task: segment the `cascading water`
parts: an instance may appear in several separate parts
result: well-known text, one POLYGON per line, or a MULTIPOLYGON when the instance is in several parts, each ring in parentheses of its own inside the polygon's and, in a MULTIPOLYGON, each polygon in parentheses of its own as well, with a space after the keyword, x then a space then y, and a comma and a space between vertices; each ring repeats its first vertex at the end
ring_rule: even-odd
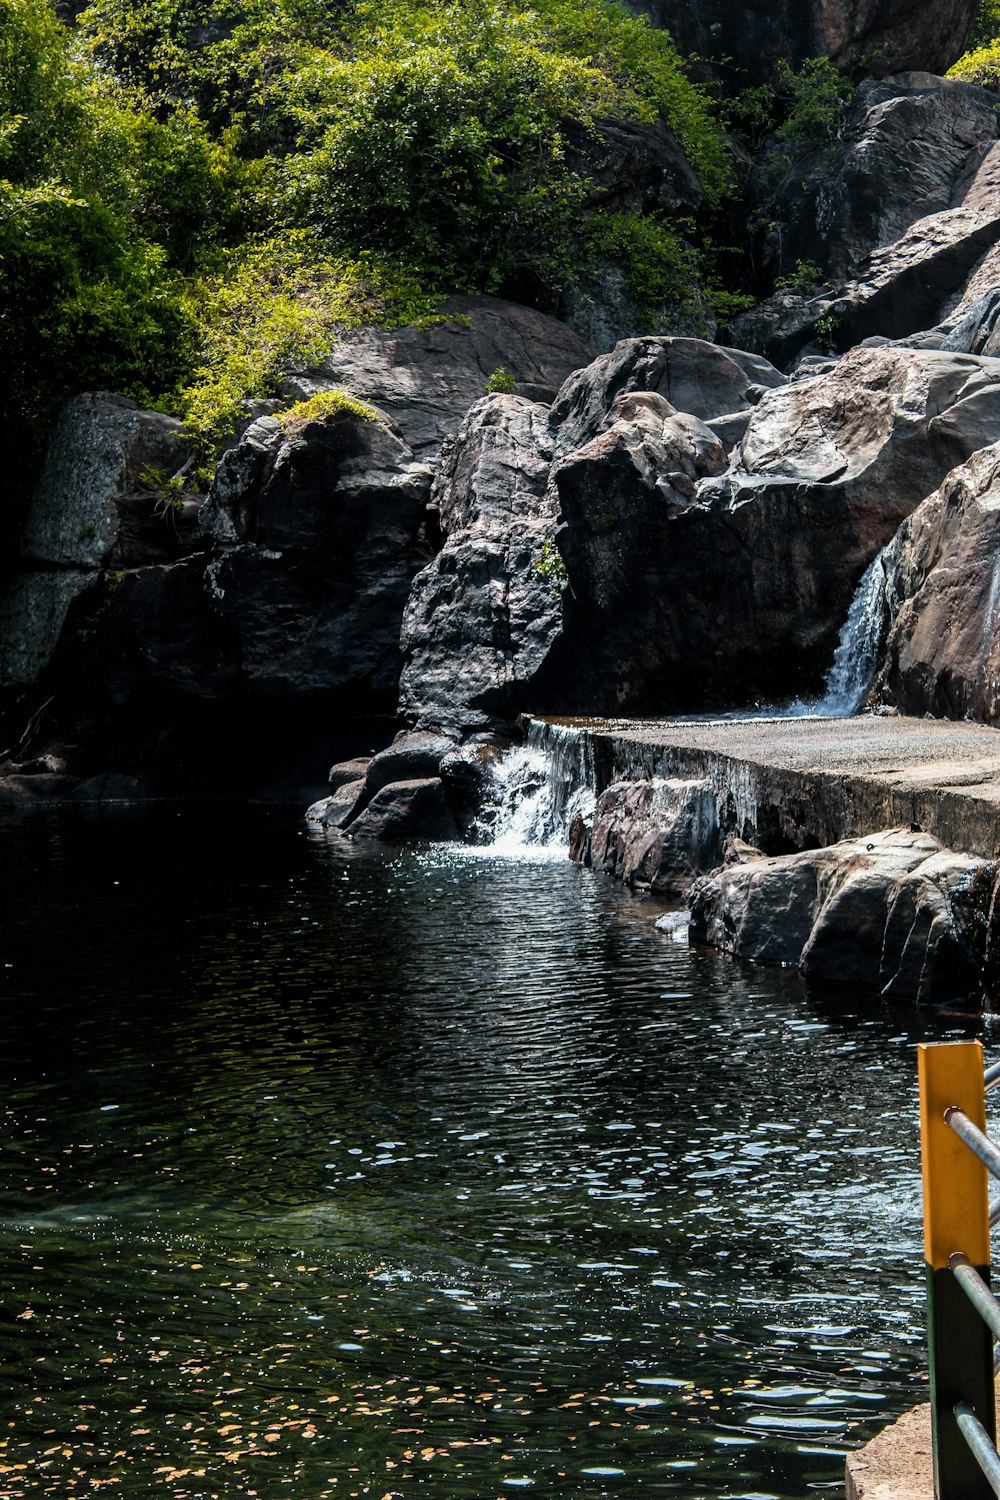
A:
POLYGON ((858 712, 874 681, 886 620, 886 574, 883 549, 875 557, 863 576, 852 601, 847 619, 841 631, 832 666, 827 675, 824 696, 811 710, 818 715, 834 717, 854 715, 858 712))
POLYGON ((532 730, 527 744, 508 753, 493 769, 491 790, 479 813, 476 832, 477 842, 490 845, 491 852, 516 854, 530 848, 536 855, 544 850, 565 859, 570 829, 575 814, 589 815, 594 801, 594 779, 585 737, 549 726, 544 749, 532 730))
POLYGON ((841 629, 832 665, 826 675, 824 695, 818 700, 796 700, 790 704, 760 708, 752 712, 735 712, 724 716, 732 719, 759 718, 851 717, 858 713, 874 681, 888 618, 887 577, 884 548, 876 556, 864 574, 853 597, 846 621, 841 629))

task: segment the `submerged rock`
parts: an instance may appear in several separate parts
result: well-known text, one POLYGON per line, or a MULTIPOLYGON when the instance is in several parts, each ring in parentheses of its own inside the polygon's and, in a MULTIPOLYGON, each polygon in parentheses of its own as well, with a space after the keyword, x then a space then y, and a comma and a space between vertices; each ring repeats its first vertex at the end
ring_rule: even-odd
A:
POLYGON ((930 834, 895 829, 843 841, 825 849, 728 865, 697 882, 691 892, 692 940, 707 942, 734 955, 770 963, 797 964, 807 978, 876 989, 887 998, 925 1002, 978 993, 986 947, 987 905, 996 867, 980 859, 945 849, 930 834))

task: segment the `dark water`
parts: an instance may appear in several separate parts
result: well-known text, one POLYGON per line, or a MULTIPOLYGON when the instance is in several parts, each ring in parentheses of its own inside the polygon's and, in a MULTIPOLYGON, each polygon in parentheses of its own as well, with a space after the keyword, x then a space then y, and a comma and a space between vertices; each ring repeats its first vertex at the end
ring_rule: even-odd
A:
POLYGON ((844 1452, 924 1393, 913 1043, 973 1031, 969 1017, 898 1012, 670 944, 651 927, 657 909, 564 862, 531 864, 453 850, 359 853, 308 835, 285 814, 205 807, 90 819, 59 816, 5 821, 2 837, 3 1116, 0 1494, 221 1497, 410 1497, 427 1485, 443 1500, 494 1500, 528 1490, 568 1500, 655 1492, 697 1498, 838 1495, 844 1452))

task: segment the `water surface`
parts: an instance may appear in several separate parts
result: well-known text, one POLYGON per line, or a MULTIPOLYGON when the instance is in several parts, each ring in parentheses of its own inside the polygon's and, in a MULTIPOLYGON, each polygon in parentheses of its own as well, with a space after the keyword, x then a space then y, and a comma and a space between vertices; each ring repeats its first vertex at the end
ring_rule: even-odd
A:
POLYGON ((530 1490, 566 1500, 649 1493, 748 1500, 841 1494, 843 1453, 924 1393, 914 1047, 916 1040, 975 1034, 973 1017, 897 1010, 667 942, 652 926, 658 908, 560 860, 535 863, 456 848, 367 852, 308 834, 291 814, 205 805, 116 815, 39 815, 3 823, 2 910, 4 1172, 0 1186, 5 1427, 0 1437, 0 1494, 222 1497, 412 1497, 429 1485, 442 1500, 494 1500, 530 1490))

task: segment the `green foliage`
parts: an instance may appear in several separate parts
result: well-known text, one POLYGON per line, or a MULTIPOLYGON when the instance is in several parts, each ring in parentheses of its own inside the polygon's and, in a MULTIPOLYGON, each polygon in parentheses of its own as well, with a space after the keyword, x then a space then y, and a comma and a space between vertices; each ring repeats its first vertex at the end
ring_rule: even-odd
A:
POLYGON ((294 434, 299 432, 312 422, 323 421, 336 416, 348 415, 364 422, 378 421, 378 411, 368 403, 349 396, 346 392, 332 389, 318 392, 281 413, 278 419, 282 427, 287 433, 294 434))
POLYGON ((1000 36, 995 40, 963 55, 948 72, 947 77, 981 85, 996 92, 1000 92, 1000 36))
POLYGON ((816 320, 814 328, 818 343, 825 349, 831 352, 836 352, 838 343, 837 337, 841 322, 840 316, 833 314, 828 314, 816 320))
POLYGON ((607 117, 669 124, 702 182, 711 207, 732 187, 730 156, 706 95, 688 79, 670 37, 612 0, 94 0, 72 32, 57 20, 51 0, 0 0, 0 332, 5 354, 0 380, 0 413, 39 434, 62 396, 98 385, 182 412, 206 450, 230 431, 245 398, 274 394, 284 369, 323 357, 339 327, 433 316, 444 289, 497 292, 552 308, 580 274, 581 246, 620 256, 639 303, 661 306, 689 296, 694 263, 675 226, 601 211, 602 188, 588 176, 586 147, 607 117))
POLYGON ((503 366, 498 366, 487 378, 484 385, 485 394, 498 393, 509 393, 514 390, 515 382, 513 375, 503 366))
POLYGON ((538 556, 532 564, 531 576, 548 584, 550 594, 555 599, 560 598, 563 589, 568 582, 568 574, 564 560, 553 537, 548 537, 544 542, 538 556))
MULTIPOLYGON (((597 212, 590 225, 585 243, 585 255, 610 257, 621 262, 626 269, 626 283, 649 333, 662 326, 667 308, 689 316, 697 313, 699 306, 697 294, 699 284, 698 259, 691 245, 683 239, 677 229, 652 216, 643 216, 633 212, 597 212)), ((692 224, 681 226, 693 231, 692 224)))
POLYGON ((797 73, 785 59, 778 64, 779 93, 784 97, 787 108, 786 116, 776 133, 785 140, 799 140, 811 136, 831 134, 837 122, 844 102, 852 94, 851 84, 837 69, 828 57, 806 58, 797 73))
POLYGON ((742 139, 754 150, 775 127, 775 91, 769 84, 760 84, 746 88, 723 102, 720 108, 720 116, 728 131, 742 139))
POLYGON ((822 284, 822 273, 820 268, 812 262, 798 260, 792 273, 775 279, 775 289, 794 291, 807 296, 822 284))
MULTIPOLYGON (((1000 0, 980 0, 975 29, 972 38, 974 48, 982 48, 993 42, 1000 42, 1000 0)), ((954 66, 960 67, 964 59, 954 66)))
POLYGON ((277 395, 283 374, 292 367, 306 368, 328 355, 339 330, 376 322, 401 323, 435 317, 439 300, 422 292, 412 278, 370 258, 331 259, 304 230, 234 253, 216 274, 200 283, 192 300, 203 335, 194 378, 179 394, 178 407, 192 436, 202 449, 209 449, 232 431, 246 399, 277 395))

